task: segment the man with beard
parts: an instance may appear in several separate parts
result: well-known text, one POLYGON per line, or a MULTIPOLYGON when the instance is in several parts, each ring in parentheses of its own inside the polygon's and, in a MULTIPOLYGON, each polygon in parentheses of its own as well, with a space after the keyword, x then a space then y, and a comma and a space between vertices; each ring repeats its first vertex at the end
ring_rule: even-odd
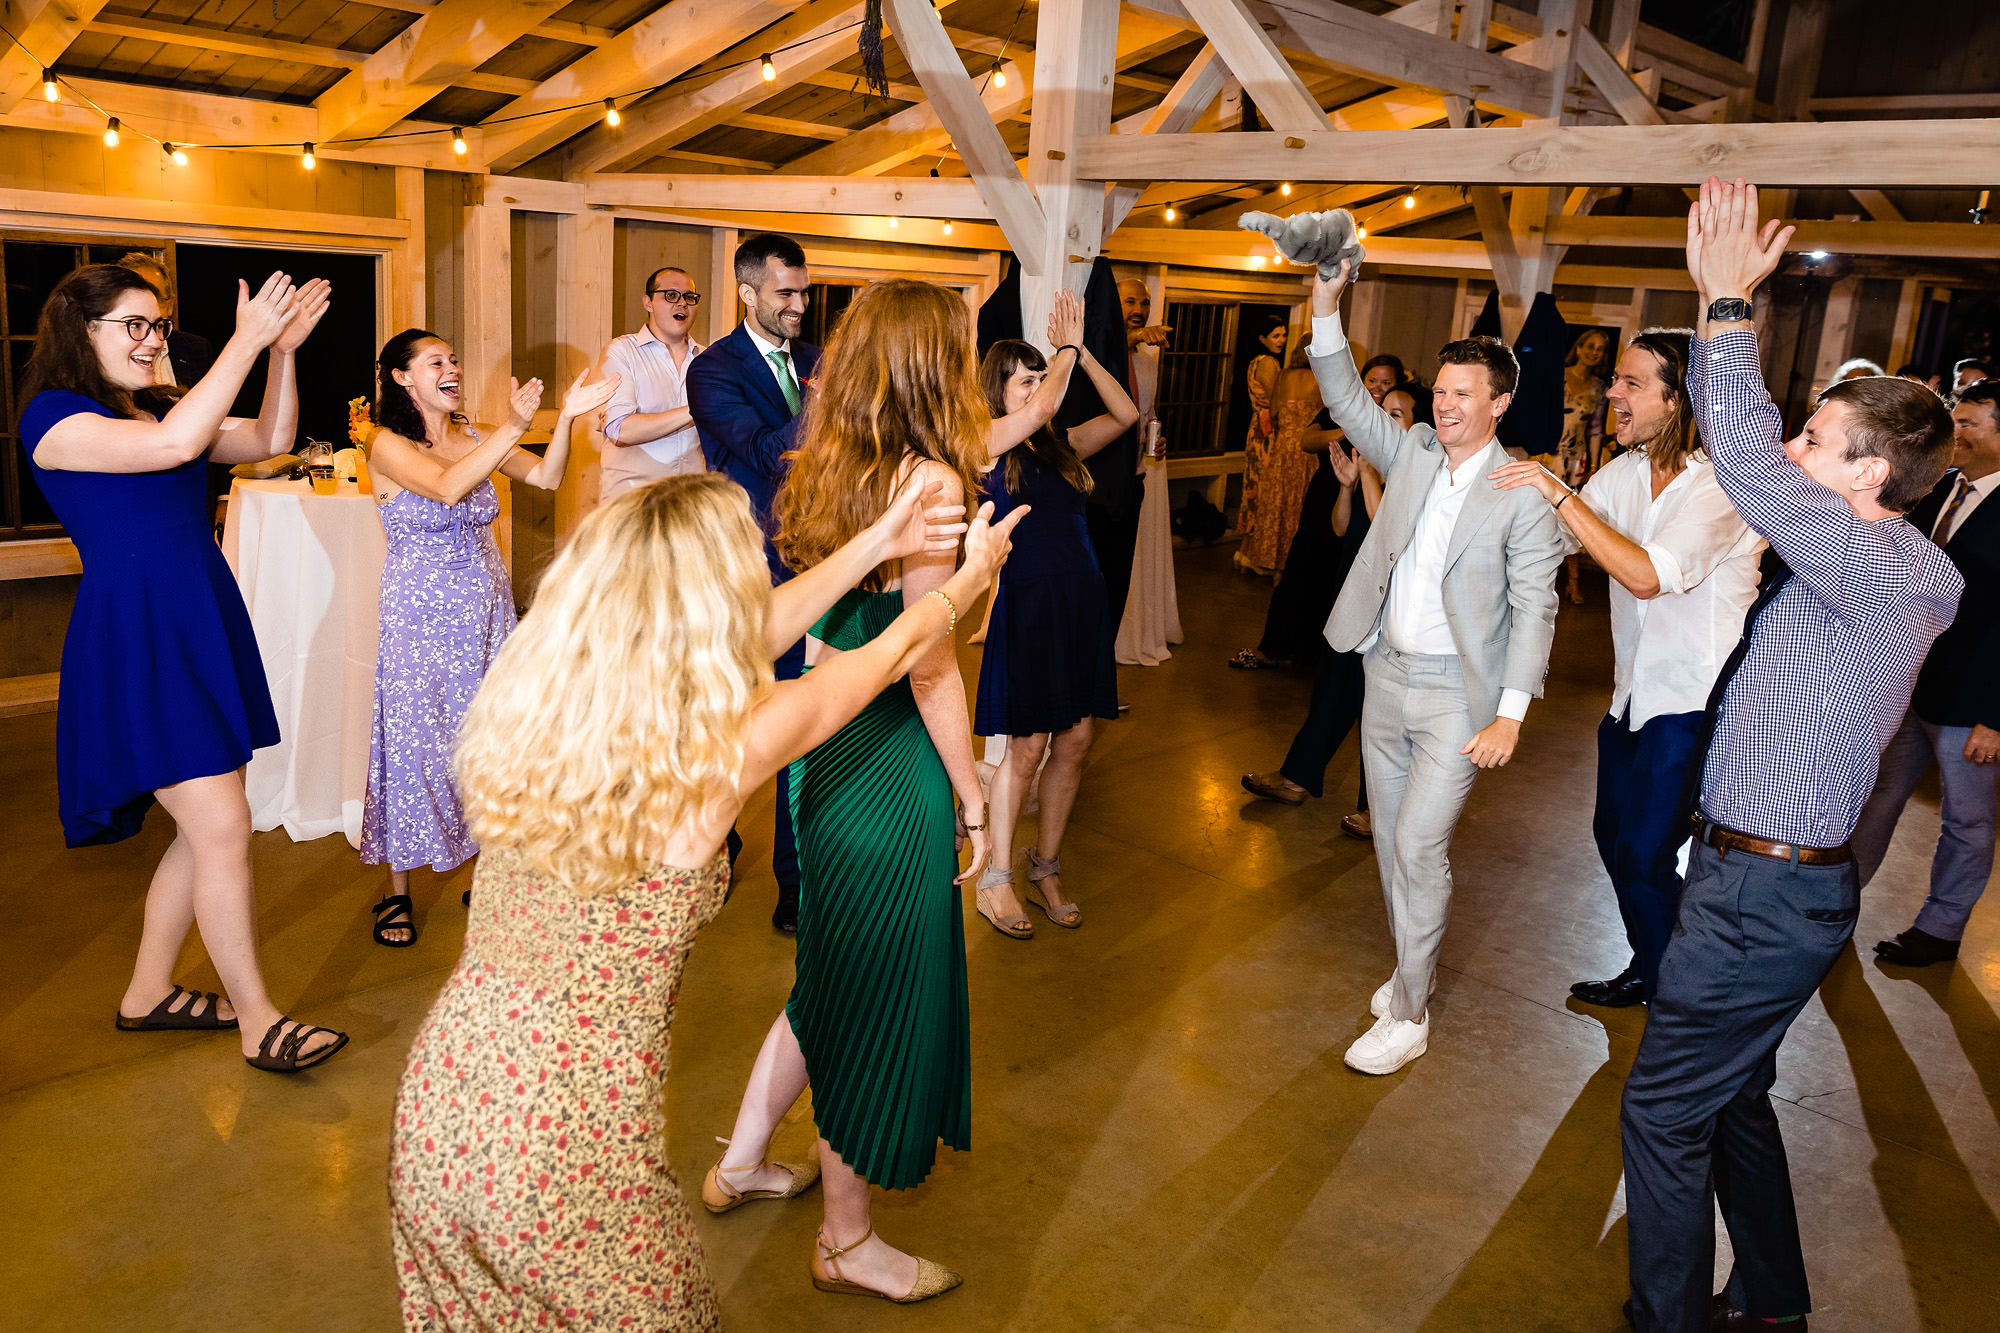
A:
MULTIPOLYGON (((798 340, 811 292, 805 254, 794 239, 763 232, 746 239, 735 252, 734 272, 747 319, 693 360, 686 375, 689 407, 709 469, 725 473, 748 491, 754 511, 766 534, 766 556, 774 586, 792 577, 773 545, 772 502, 786 470, 784 455, 794 447, 804 395, 819 362, 821 349, 798 340)), ((773 862, 780 895, 772 917, 774 928, 788 935, 796 931, 799 871, 790 810, 788 770, 778 772, 773 862)), ((775 662, 778 679, 797 679, 804 665, 803 639, 775 662)))
POLYGON ((685 269, 668 266, 649 275, 643 302, 648 321, 639 331, 614 339, 605 350, 604 369, 619 373, 620 383, 606 408, 603 431, 609 446, 601 457, 600 494, 604 498, 666 476, 705 470, 698 436, 688 404, 687 378, 692 362, 704 349, 691 336, 691 324, 701 299, 685 269))
POLYGON ((1759 556, 1766 543, 1750 530, 1720 486, 1701 444, 1685 381, 1691 333, 1656 328, 1638 334, 1618 359, 1606 398, 1622 453, 1594 474, 1579 493, 1533 461, 1512 462, 1494 471, 1493 482, 1504 489, 1532 485, 1553 505, 1573 551, 1580 547, 1610 574, 1614 680, 1611 708, 1598 729, 1599 766, 1593 831, 1625 925, 1632 961, 1616 978, 1575 983, 1570 992, 1588 1004, 1623 1008, 1649 998, 1678 913, 1682 886, 1676 854, 1688 835, 1681 808, 1706 701, 1757 591, 1759 556))

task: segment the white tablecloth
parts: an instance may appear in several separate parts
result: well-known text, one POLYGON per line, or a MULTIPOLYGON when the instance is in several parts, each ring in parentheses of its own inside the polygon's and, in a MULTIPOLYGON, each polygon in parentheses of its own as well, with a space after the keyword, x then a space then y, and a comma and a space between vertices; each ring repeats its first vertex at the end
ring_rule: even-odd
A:
POLYGON ((1156 666, 1170 657, 1168 645, 1183 642, 1174 577, 1167 467, 1163 460, 1149 459, 1145 461, 1146 489, 1142 506, 1129 595, 1116 640, 1115 661, 1129 665, 1156 666))
POLYGON ((334 496, 316 496, 305 481, 236 481, 233 485, 222 547, 239 583, 254 625, 281 733, 280 744, 256 752, 245 775, 254 828, 261 831, 282 827, 297 841, 343 832, 358 847, 370 747, 380 579, 387 546, 372 497, 346 482, 334 496))

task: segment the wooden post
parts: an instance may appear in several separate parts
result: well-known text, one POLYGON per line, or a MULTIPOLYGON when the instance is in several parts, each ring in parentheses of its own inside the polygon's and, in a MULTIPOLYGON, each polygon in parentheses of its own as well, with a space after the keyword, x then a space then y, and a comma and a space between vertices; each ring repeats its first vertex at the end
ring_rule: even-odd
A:
POLYGON ((1062 286, 1081 295, 1103 240, 1105 183, 1080 179, 1075 175, 1075 151, 1078 135, 1108 133, 1116 62, 1118 8, 1095 0, 1043 0, 1038 16, 1035 100, 1033 104, 1027 172, 1044 216, 1043 247, 1040 256, 1022 256, 1023 338, 1043 344, 1055 291, 1062 286))
POLYGON ((1810 99, 1817 83, 1830 9, 1829 0, 1792 0, 1786 16, 1775 97, 1775 106, 1779 118, 1785 120, 1811 120, 1810 99))
MULTIPOLYGON (((462 317, 463 343, 459 348, 465 399, 475 420, 495 424, 506 420, 513 368, 511 208, 503 202, 487 203, 479 196, 485 178, 470 176, 465 179, 475 199, 465 210, 466 279, 462 317)), ((504 561, 512 571, 512 505, 508 479, 494 475, 501 513, 492 528, 504 561)))
POLYGON ((398 167, 394 169, 397 218, 410 222, 410 237, 395 247, 389 258, 389 297, 385 313, 387 328, 379 331, 381 342, 402 329, 426 326, 425 177, 423 168, 398 167))
MULTIPOLYGON (((560 397, 582 371, 596 365, 613 334, 612 277, 614 220, 610 212, 593 209, 558 217, 557 263, 561 281, 557 291, 558 381, 548 402, 560 410, 560 397)), ((602 440, 597 413, 573 427, 570 462, 555 498, 555 532, 557 548, 598 501, 602 440)))
POLYGON ((711 228, 711 257, 709 277, 710 289, 705 302, 707 313, 707 342, 711 344, 733 331, 737 323, 737 285, 734 275, 734 253, 741 241, 737 228, 711 228))
POLYGON ((1891 341, 1885 368, 1889 373, 1894 374, 1908 361, 1916 333, 1917 318, 1921 308, 1921 285, 1917 279, 1905 279, 1900 286, 1898 305, 1891 336, 1891 341))
POLYGON ((1830 383, 1835 372, 1851 355, 1860 284, 1859 277, 1850 276, 1834 282, 1829 292, 1821 324, 1813 378, 1813 389, 1818 390, 1830 383))

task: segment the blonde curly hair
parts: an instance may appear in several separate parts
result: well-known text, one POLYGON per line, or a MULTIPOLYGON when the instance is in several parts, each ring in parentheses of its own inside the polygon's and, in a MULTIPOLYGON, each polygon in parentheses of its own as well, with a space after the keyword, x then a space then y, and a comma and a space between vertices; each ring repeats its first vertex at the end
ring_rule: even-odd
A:
POLYGON ((454 760, 469 825, 483 846, 515 848, 534 869, 583 897, 630 885, 658 865, 662 838, 705 807, 732 795, 744 759, 748 714, 772 687, 773 671, 765 637, 771 595, 761 536, 744 490, 718 474, 672 477, 620 495, 591 514, 546 571, 529 612, 496 658, 465 718, 454 760))

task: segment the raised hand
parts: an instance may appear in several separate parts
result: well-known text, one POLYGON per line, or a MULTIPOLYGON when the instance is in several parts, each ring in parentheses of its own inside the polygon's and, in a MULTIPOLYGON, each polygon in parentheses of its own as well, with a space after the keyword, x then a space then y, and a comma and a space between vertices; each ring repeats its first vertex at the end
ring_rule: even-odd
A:
POLYGON ((561 414, 572 417, 583 416, 605 405, 620 382, 621 378, 617 372, 608 372, 605 377, 593 383, 586 383, 591 371, 587 367, 577 378, 565 394, 561 414))
POLYGON ((1713 175, 1701 187, 1699 200, 1690 216, 1689 266, 1699 290, 1708 298, 1747 298, 1776 269, 1796 229, 1775 219, 1759 224, 1758 189, 1739 179, 1726 184, 1713 175))
POLYGON ((940 480, 927 483, 914 473, 875 525, 881 545, 881 559, 887 560, 954 551, 967 528, 964 503, 941 504, 946 485, 940 480))
POLYGON ((1335 443, 1329 447, 1328 455, 1330 464, 1338 482, 1344 488, 1351 488, 1359 485, 1361 464, 1357 456, 1342 448, 1339 443, 1335 443))
POLYGON ((509 398, 510 424, 524 431, 530 427, 543 395, 543 383, 537 378, 532 378, 525 384, 510 378, 510 394, 509 398))
POLYGON ((1064 289, 1058 289, 1055 294, 1048 331, 1052 349, 1074 344, 1081 349, 1084 327, 1084 311, 1082 301, 1074 293, 1064 289))
POLYGON ((237 333, 251 341, 259 349, 270 347, 283 332, 297 305, 298 297, 288 274, 273 272, 254 296, 250 292, 245 281, 239 280, 239 293, 237 305, 237 333))
POLYGON ((996 524, 991 522, 993 504, 989 501, 981 505, 971 521, 964 538, 965 558, 960 570, 972 572, 979 583, 989 582, 1005 563, 1011 550, 1011 533, 1032 507, 1025 505, 1018 506, 996 524))
POLYGON ((1353 277, 1352 262, 1344 257, 1340 262, 1338 277, 1330 279, 1315 276, 1312 300, 1312 315, 1317 318, 1337 313, 1340 299, 1353 277))
POLYGON ((289 321, 272 345, 273 350, 283 353, 294 352, 310 334, 330 307, 331 284, 327 279, 312 279, 297 290, 297 304, 289 321))

